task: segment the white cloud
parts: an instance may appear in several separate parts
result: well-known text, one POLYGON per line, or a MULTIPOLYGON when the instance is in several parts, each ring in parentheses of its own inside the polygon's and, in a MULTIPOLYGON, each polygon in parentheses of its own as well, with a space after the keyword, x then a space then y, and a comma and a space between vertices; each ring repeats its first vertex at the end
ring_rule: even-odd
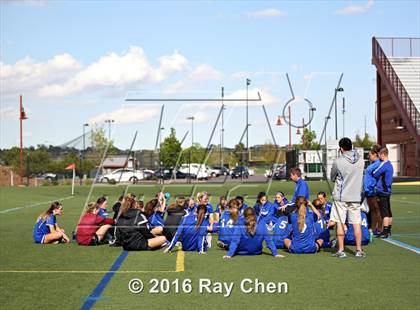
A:
POLYGON ((169 94, 176 93, 182 91, 186 91, 189 89, 194 89, 198 87, 200 82, 211 80, 221 80, 224 78, 224 74, 210 65, 208 64, 200 64, 193 69, 188 75, 185 79, 176 82, 168 86, 163 92, 169 94))
POLYGON ((13 64, 6 64, 0 61, 0 82, 2 85, 2 91, 4 96, 15 96, 23 93, 27 94, 35 92, 46 84, 51 83, 55 83, 64 81, 70 76, 76 73, 81 67, 81 65, 72 55, 65 53, 53 57, 44 62, 35 62, 31 57, 27 56, 19 60, 13 64))
POLYGON ((335 11, 334 14, 343 15, 351 15, 362 14, 366 12, 373 6, 374 2, 373 0, 368 0, 366 4, 360 5, 353 5, 345 7, 341 9, 335 11))
POLYGON ((18 108, 14 107, 2 107, 0 110, 0 118, 3 120, 16 120, 16 122, 19 118, 19 113, 18 108))
POLYGON ((141 123, 146 121, 158 115, 160 108, 156 106, 134 105, 136 106, 124 106, 114 111, 102 113, 96 116, 89 119, 87 123, 94 124, 104 123, 103 122, 108 119, 113 119, 116 124, 122 124, 141 123))
POLYGON ((267 9, 251 12, 248 13, 249 16, 258 18, 271 17, 278 17, 285 16, 286 14, 285 12, 277 9, 269 8, 271 9, 267 9))
POLYGON ((161 57, 158 59, 159 65, 156 69, 149 63, 143 50, 139 47, 131 46, 127 52, 121 56, 115 53, 111 53, 98 59, 99 60, 80 71, 64 83, 49 84, 39 90, 39 96, 62 96, 80 92, 86 90, 127 85, 132 83, 141 81, 147 83, 159 83, 166 79, 174 73, 184 70, 188 64, 188 60, 176 51, 171 55, 161 57))

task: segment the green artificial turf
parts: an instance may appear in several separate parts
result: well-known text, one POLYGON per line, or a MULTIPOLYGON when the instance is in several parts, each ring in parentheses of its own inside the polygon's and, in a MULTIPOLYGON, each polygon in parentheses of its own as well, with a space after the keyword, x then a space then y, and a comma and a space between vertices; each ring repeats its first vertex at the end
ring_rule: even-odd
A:
MULTIPOLYGON (((420 255, 378 239, 366 247, 367 259, 357 260, 351 254, 355 247, 347 247, 349 258, 341 260, 330 257, 331 251, 326 250, 314 255, 292 255, 282 252, 286 257, 282 259, 274 259, 265 248, 263 255, 251 257, 235 257, 228 261, 221 259, 225 252, 213 247, 204 256, 197 253, 185 253, 182 272, 175 272, 178 253, 164 254, 160 251, 129 253, 116 274, 112 278, 95 304, 93 308, 104 309, 133 308, 142 309, 280 309, 417 309, 420 302, 420 255), (288 294, 244 294, 238 286, 243 278, 258 279, 263 282, 288 282, 288 294), (169 294, 149 294, 149 280, 153 279, 192 280, 193 293, 175 293, 173 285, 169 294), (234 288, 231 296, 227 298, 220 294, 198 293, 198 282, 200 278, 224 282, 234 282, 234 288), (128 289, 128 282, 133 278, 140 278, 144 283, 144 291, 139 294, 131 294, 128 289)), ((76 195, 70 198, 70 186, 53 186, 32 188, 0 188, 0 303, 3 309, 24 309, 47 308, 76 309, 81 307, 121 253, 122 249, 105 246, 95 247, 81 247, 73 243, 69 245, 37 245, 32 242, 32 232, 37 216, 46 209, 52 200, 62 200, 64 207, 63 217, 57 217, 59 225, 69 233, 74 230, 91 187, 76 187, 76 195), (4 210, 19 208, 5 213, 4 210), (47 271, 59 271, 54 273, 44 273, 47 271)), ((420 195, 414 186, 399 186, 392 198, 392 206, 394 215, 393 238, 420 248, 420 195)), ((164 190, 176 195, 190 195, 205 189, 211 194, 211 202, 215 206, 219 196, 225 194, 246 196, 246 202, 252 205, 258 192, 267 189, 267 184, 243 184, 234 183, 225 185, 201 184, 195 187, 190 185, 166 185, 164 190)), ((111 203, 125 190, 125 186, 94 185, 91 200, 95 200, 99 195, 107 194, 111 203)), ((127 190, 150 200, 160 187, 156 185, 131 185, 127 190)), ((295 185, 290 182, 273 182, 268 195, 273 196, 276 190, 283 190, 289 198, 295 185)), ((328 189, 325 182, 310 182, 311 193, 328 189)), ((213 246, 218 237, 213 236, 213 246)))

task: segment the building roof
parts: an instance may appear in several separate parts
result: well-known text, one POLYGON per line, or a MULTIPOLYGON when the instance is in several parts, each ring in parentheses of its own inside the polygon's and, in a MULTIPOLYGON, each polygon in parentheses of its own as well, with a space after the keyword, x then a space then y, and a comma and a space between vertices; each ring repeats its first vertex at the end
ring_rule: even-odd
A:
MULTIPOLYGON (((103 168, 121 168, 126 166, 127 165, 127 155, 111 155, 113 156, 109 156, 104 160, 103 164, 103 168)), ((128 159, 131 160, 132 160, 132 156, 131 155, 128 159)))

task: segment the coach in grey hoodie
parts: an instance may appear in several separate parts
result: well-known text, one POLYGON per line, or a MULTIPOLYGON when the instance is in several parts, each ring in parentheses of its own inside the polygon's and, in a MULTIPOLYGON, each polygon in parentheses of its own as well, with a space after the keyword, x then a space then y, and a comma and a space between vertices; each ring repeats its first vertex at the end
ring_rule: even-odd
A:
POLYGON ((331 221, 336 222, 337 236, 339 248, 338 252, 332 255, 341 258, 346 257, 344 250, 344 224, 353 225, 356 244, 356 257, 364 257, 367 255, 362 251, 361 244, 361 220, 360 207, 362 188, 364 165, 364 161, 355 150, 352 149, 352 141, 348 138, 342 138, 339 142, 340 151, 342 155, 334 161, 331 172, 331 180, 335 182, 333 193, 334 204, 331 213, 331 221))

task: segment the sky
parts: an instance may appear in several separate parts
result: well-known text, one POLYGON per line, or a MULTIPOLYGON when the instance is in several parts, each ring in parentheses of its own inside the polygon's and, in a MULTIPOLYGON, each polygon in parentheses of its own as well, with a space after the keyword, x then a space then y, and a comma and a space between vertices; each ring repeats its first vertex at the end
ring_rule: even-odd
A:
MULTIPOLYGON (((23 123, 24 145, 61 145, 83 134, 83 124, 88 123, 90 128, 109 128, 105 121, 112 119, 111 136, 116 146, 123 149, 129 148, 134 134, 138 132, 135 149, 151 149, 155 147, 161 108, 164 103, 161 136, 167 136, 172 126, 180 140, 186 134, 185 147, 193 141, 205 146, 209 143, 219 144, 221 140, 221 122, 217 123, 213 137, 211 133, 221 107, 221 101, 188 101, 166 102, 125 100, 154 98, 220 99, 223 86, 225 99, 241 99, 225 102, 224 119, 224 145, 230 147, 238 143, 246 126, 246 78, 251 80, 248 90, 249 140, 250 145, 273 142, 264 112, 264 107, 277 144, 288 144, 288 125, 276 126, 279 117, 286 116, 290 105, 292 125, 309 124, 309 107, 316 108, 310 124, 319 139, 341 75, 341 87, 345 90, 337 95, 337 118, 338 138, 364 133, 365 128, 370 135, 375 136, 375 69, 371 62, 371 37, 420 37, 420 1, 151 1, 2 1, 0 16, 0 110, 0 149, 19 145, 19 95, 23 95, 23 105, 28 118, 23 123), (287 80, 286 72, 292 85, 293 97, 287 80), (186 118, 191 116, 195 118, 193 124, 186 118), (343 115, 343 97, 346 107, 343 115), (195 133, 191 137, 191 124, 195 133), (261 101, 255 101, 260 93, 261 101)), ((335 138, 335 119, 333 108, 326 135, 328 139, 335 138)), ((292 140, 295 144, 300 138, 293 127, 292 140)))

